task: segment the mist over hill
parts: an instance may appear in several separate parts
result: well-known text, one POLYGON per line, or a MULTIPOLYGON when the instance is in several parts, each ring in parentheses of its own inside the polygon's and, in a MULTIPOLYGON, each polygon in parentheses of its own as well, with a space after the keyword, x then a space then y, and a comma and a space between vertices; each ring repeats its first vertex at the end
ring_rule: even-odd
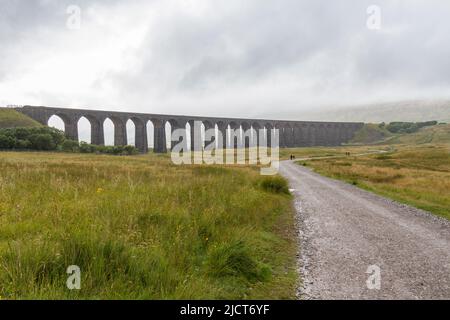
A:
POLYGON ((320 108, 320 110, 303 110, 297 114, 286 114, 280 113, 279 119, 289 119, 319 121, 353 121, 370 123, 374 123, 398 121, 407 121, 416 122, 432 120, 436 120, 440 122, 450 122, 450 100, 415 100, 411 101, 405 101, 381 103, 357 106, 320 108))

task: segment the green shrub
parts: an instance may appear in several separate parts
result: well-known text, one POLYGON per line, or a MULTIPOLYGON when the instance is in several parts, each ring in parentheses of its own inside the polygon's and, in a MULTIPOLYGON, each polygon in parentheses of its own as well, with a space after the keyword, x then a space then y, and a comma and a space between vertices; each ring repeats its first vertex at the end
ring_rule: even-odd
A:
POLYGON ((433 126, 437 124, 437 121, 428 121, 424 122, 419 122, 415 123, 411 122, 393 122, 389 123, 386 127, 386 129, 392 133, 412 133, 417 132, 420 128, 428 126, 433 126))
POLYGON ((15 141, 14 149, 29 149, 31 145, 31 142, 29 140, 25 139, 26 140, 19 139, 15 141))
POLYGON ((133 146, 129 145, 124 146, 124 150, 123 148, 125 154, 132 155, 137 154, 139 152, 137 148, 133 146))
POLYGON ((77 141, 71 140, 66 138, 63 131, 49 127, 32 127, 28 128, 14 128, 0 129, 0 149, 20 149, 37 150, 50 151, 55 150, 69 152, 94 153, 102 153, 118 155, 131 155, 138 154, 139 150, 135 147, 130 145, 122 146, 99 146, 82 142, 78 143, 77 141))
POLYGON ((14 139, 9 136, 8 136, 1 134, 0 135, 0 149, 9 149, 13 147, 15 143, 14 139))
POLYGON ((274 176, 272 177, 266 177, 262 180, 261 185, 262 189, 269 192, 276 193, 282 193, 289 194, 289 190, 287 181, 283 178, 278 176, 274 176))
POLYGON ((79 150, 79 143, 76 141, 68 139, 67 139, 62 143, 61 147, 62 151, 69 152, 78 152, 79 150))
POLYGON ((9 137, 8 141, 11 142, 12 138, 13 144, 9 143, 7 148, 10 149, 14 148, 19 149, 48 150, 55 150, 65 139, 63 132, 54 128, 46 127, 31 127, 29 128, 16 128, 0 129, 0 135, 3 136, 9 137))
POLYGON ((97 146, 90 144, 89 144, 85 142, 80 142, 79 147, 79 151, 82 153, 96 153, 97 151, 97 146))
POLYGON ((37 150, 47 150, 45 151, 55 150, 57 145, 53 140, 52 136, 50 134, 46 133, 47 134, 34 134, 29 137, 30 142, 31 144, 31 148, 37 150))

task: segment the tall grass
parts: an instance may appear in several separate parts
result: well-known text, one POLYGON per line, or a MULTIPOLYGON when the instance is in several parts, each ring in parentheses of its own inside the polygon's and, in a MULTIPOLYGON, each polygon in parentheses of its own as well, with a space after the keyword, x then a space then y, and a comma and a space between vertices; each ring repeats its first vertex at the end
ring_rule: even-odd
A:
POLYGON ((322 174, 347 181, 374 192, 417 207, 450 219, 450 148, 449 144, 436 145, 430 144, 428 145, 400 145, 396 147, 396 151, 386 154, 357 157, 351 157, 308 161, 307 164, 322 174))
POLYGON ((5 299, 45 298, 64 299, 164 299, 177 298, 189 299, 294 298, 296 288, 294 225, 289 195, 264 190, 258 168, 246 167, 174 166, 166 156, 150 155, 146 156, 118 157, 103 155, 35 153, 0 153, 0 296, 5 299), (68 290, 66 286, 66 270, 69 265, 78 265, 81 270, 81 290, 68 290))

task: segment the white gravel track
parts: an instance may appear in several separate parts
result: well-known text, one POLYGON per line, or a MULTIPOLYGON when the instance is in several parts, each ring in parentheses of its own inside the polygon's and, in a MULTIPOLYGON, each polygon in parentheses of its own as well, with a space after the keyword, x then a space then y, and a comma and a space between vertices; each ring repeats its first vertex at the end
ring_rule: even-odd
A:
POLYGON ((281 161, 280 173, 288 179, 295 198, 300 238, 299 264, 303 283, 299 291, 299 297, 303 299, 450 299, 450 223, 429 213, 373 194, 346 183, 321 176, 291 161, 281 161), (369 289, 366 282, 371 274, 366 273, 368 266, 377 265, 381 272, 380 289, 369 289))

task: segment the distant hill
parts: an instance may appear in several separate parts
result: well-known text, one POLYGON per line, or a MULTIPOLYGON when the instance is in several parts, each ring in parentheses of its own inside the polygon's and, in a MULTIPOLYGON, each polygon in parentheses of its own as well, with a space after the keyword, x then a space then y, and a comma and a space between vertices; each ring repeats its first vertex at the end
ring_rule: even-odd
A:
POLYGON ((437 143, 435 144, 444 143, 450 143, 450 124, 442 124, 429 127, 425 127, 421 129, 416 133, 408 134, 396 135, 386 141, 387 143, 392 144, 414 144, 437 143))
POLYGON ((25 127, 35 127, 42 126, 38 122, 23 114, 13 109, 5 108, 0 108, 0 128, 4 128, 25 127))
POLYGON ((442 124, 425 127, 414 133, 393 134, 384 128, 380 128, 379 124, 367 124, 357 132, 351 142, 351 144, 408 144, 413 145, 429 143, 450 143, 450 124, 442 124))
POLYGON ((335 108, 326 108, 321 111, 302 111, 302 118, 310 120, 323 121, 352 121, 370 123, 375 123, 401 121, 419 122, 421 121, 436 120, 440 122, 450 122, 450 100, 416 100, 412 101, 406 101, 366 105, 335 108))

